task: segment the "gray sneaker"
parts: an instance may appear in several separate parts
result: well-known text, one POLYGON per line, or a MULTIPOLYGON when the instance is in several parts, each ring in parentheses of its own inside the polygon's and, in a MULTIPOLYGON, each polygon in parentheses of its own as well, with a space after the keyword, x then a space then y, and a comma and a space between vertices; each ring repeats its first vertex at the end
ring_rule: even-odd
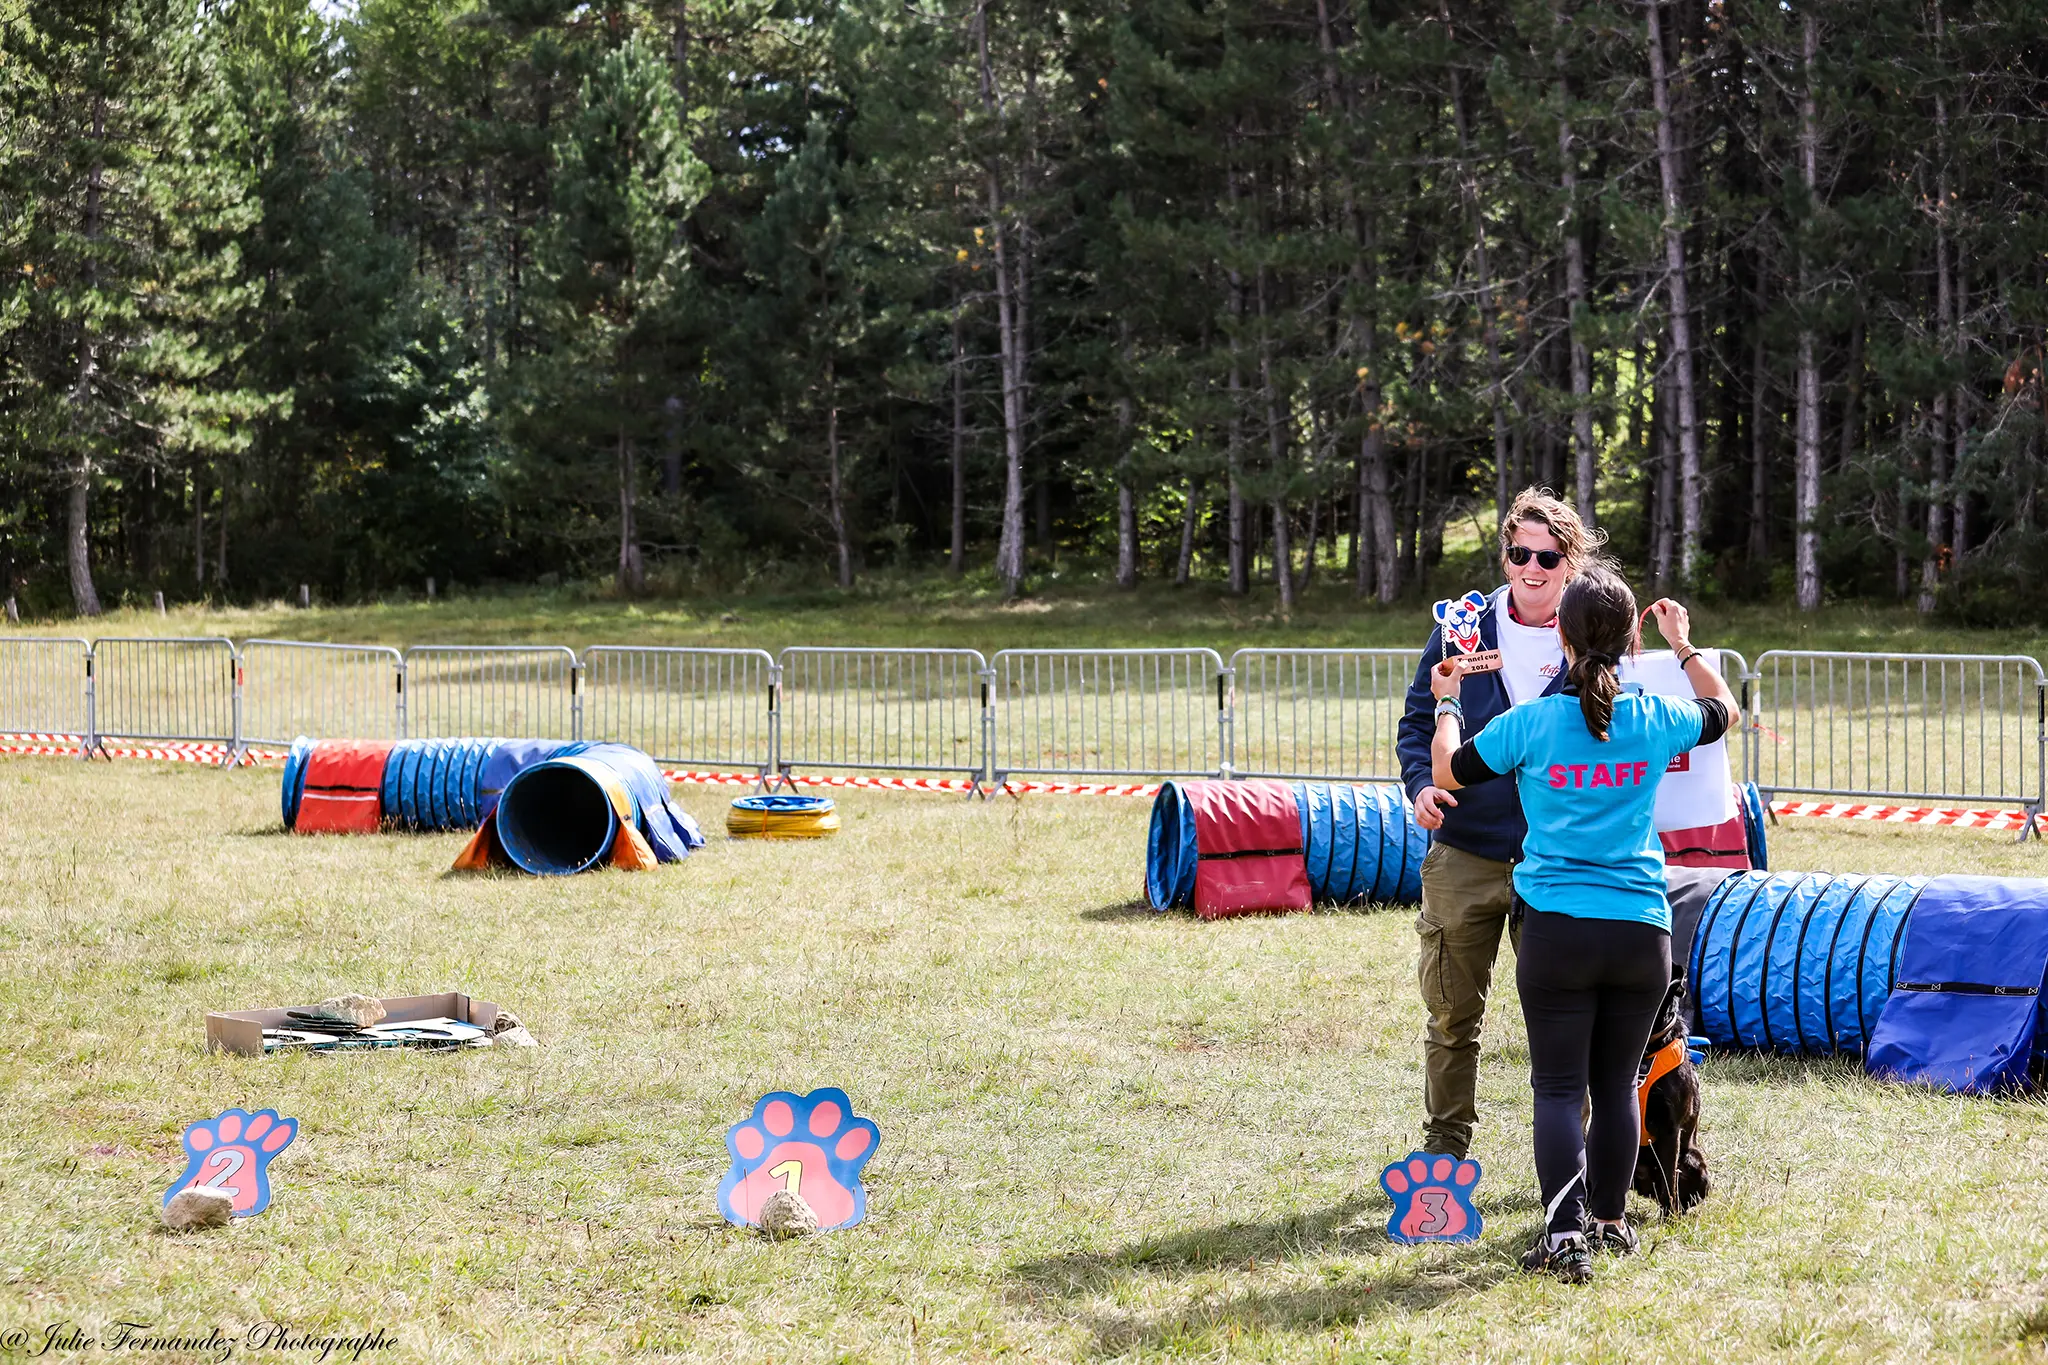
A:
POLYGON ((1609 1254, 1618 1256, 1634 1254, 1638 1249, 1639 1241, 1637 1233, 1625 1218, 1617 1224, 1608 1224, 1594 1220, 1588 1233, 1595 1248, 1609 1254))
POLYGON ((1522 1268, 1529 1273, 1547 1272, 1568 1283, 1586 1283, 1592 1279, 1591 1252, 1585 1236, 1576 1232, 1551 1235, 1542 1233, 1521 1259, 1522 1268))

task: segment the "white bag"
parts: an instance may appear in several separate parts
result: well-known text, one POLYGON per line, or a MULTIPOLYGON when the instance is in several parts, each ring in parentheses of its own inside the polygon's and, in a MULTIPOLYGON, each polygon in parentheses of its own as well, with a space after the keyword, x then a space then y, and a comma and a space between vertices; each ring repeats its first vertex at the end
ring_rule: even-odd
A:
MULTIPOLYGON (((1735 817, 1736 810, 1731 767, 1725 737, 1709 745, 1701 746, 1677 757, 1666 771, 1656 794, 1653 821, 1656 832, 1717 826, 1735 817)), ((1672 650, 1647 651, 1621 661, 1619 672, 1623 683, 1637 683, 1647 693, 1692 699, 1698 694, 1672 650)), ((1716 655, 1702 652, 1701 659, 1718 674, 1716 655)))

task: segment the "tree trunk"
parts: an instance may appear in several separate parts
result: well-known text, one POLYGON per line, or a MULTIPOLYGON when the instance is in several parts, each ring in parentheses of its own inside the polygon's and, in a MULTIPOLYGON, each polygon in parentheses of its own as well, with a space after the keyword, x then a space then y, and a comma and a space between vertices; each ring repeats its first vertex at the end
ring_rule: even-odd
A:
MULTIPOLYGON (((1116 408, 1120 452, 1117 479, 1118 517, 1118 557, 1116 581, 1119 589, 1135 589, 1138 576, 1138 538, 1137 515, 1132 466, 1132 443, 1135 439, 1134 418, 1134 399, 1128 391, 1118 397, 1116 408)), ((1124 364, 1127 372, 1130 362, 1129 347, 1126 342, 1124 364)), ((1126 372, 1125 383, 1130 381, 1126 372)))
POLYGON ((1751 458, 1750 514, 1746 548, 1747 566, 1753 579, 1760 582, 1767 579, 1769 543, 1769 448, 1766 435, 1768 372, 1762 327, 1763 303, 1760 295, 1756 300, 1751 372, 1751 399, 1749 419, 1751 458))
POLYGON ((825 367, 827 414, 828 477, 828 515, 834 539, 836 582, 842 590, 853 586, 853 565, 844 496, 839 428, 839 407, 837 403, 833 361, 827 360, 825 367))
MULTIPOLYGON (((1005 487, 996 567, 1007 600, 1017 596, 1024 574, 1024 521, 1023 498, 1024 412, 1023 391, 1024 357, 1022 353, 1023 301, 1013 296, 1001 182, 992 154, 985 176, 997 287, 1000 361, 1005 440, 1005 487)), ((987 0, 981 0, 976 9, 976 31, 980 70, 980 93, 986 115, 1000 121, 1002 113, 989 52, 987 25, 987 0)))
MULTIPOLYGON (((90 554, 90 488, 92 476, 92 390, 98 378, 98 345, 89 319, 81 327, 78 372, 70 410, 80 428, 76 456, 69 474, 66 538, 69 577, 76 615, 88 617, 101 615, 102 608, 92 576, 90 554)), ((96 285, 96 244, 101 234, 104 164, 96 154, 88 174, 83 231, 88 244, 85 272, 88 286, 96 285)), ((104 94, 94 94, 92 136, 96 144, 104 140, 106 104, 104 94)), ((105 69, 105 36, 102 32, 100 58, 105 69)))
POLYGON ((219 501, 218 512, 215 522, 215 550, 213 566, 214 582, 224 592, 228 581, 227 556, 229 539, 228 533, 230 493, 234 485, 231 475, 231 468, 224 464, 219 482, 219 501))
POLYGON ((644 585, 640 547, 637 534, 635 460, 632 442, 623 424, 617 428, 616 448, 620 514, 620 536, 616 574, 616 585, 619 592, 628 595, 637 594, 644 585))
POLYGON ((687 0, 681 0, 676 6, 671 38, 672 79, 680 107, 687 109, 689 93, 689 84, 687 63, 689 47, 688 8, 687 0))
POLYGON ((1671 416, 1674 403, 1673 386, 1667 377, 1657 384, 1652 423, 1655 441, 1654 511, 1652 518, 1652 580, 1654 588, 1661 593, 1670 591, 1674 585, 1677 480, 1674 426, 1671 416))
POLYGON ((964 347, 961 303, 956 293, 952 318, 951 340, 952 346, 951 374, 952 420, 950 456, 951 490, 950 547, 949 569, 954 577, 964 575, 966 524, 965 451, 966 439, 964 372, 964 347))
MULTIPOLYGON (((1572 407, 1572 437, 1574 456, 1574 505, 1581 520, 1590 528, 1597 525, 1596 501, 1597 453, 1593 431, 1591 353, 1582 335, 1588 305, 1583 236, 1577 213, 1576 147, 1570 116, 1570 92, 1564 43, 1561 36, 1556 50, 1557 92, 1560 109, 1558 139, 1565 220, 1563 230, 1572 407)), ((1561 4, 1553 13, 1560 34, 1570 20, 1561 4)))
MULTIPOLYGON (((1942 573, 1942 562, 1947 546, 1947 517, 1948 505, 1947 466, 1950 431, 1950 390, 1942 389, 1933 399, 1925 523, 1927 551, 1922 563, 1917 609, 1923 615, 1934 612, 1942 573)), ((1935 237, 1936 320, 1938 348, 1944 361, 1953 357, 1955 313, 1952 284, 1949 227, 1951 194, 1948 158, 1948 125, 1945 93, 1937 85, 1934 97, 1935 125, 1936 194, 1934 207, 1935 237)), ((1939 0, 1933 4, 1933 37, 1938 62, 1945 35, 1944 18, 1939 0)))
MULTIPOLYGON (((1509 474, 1508 426, 1505 414, 1497 316, 1493 300, 1485 222, 1474 175, 1469 164, 1468 123, 1459 72, 1454 64, 1448 72, 1459 159, 1458 174, 1461 194, 1474 240, 1474 259, 1481 327, 1487 358, 1498 516, 1505 518, 1512 493, 1509 474)), ((1446 0, 1441 11, 1446 30, 1450 29, 1451 17, 1446 0)))
MULTIPOLYGON (((1953 496, 1950 516, 1949 537, 1951 549, 1949 564, 1951 568, 1960 565, 1968 547, 1968 484, 1964 474, 1971 393, 1966 377, 1955 386, 1951 415, 1953 448, 1950 465, 1950 479, 1953 496)), ((1967 365, 1968 341, 1965 321, 1968 313, 1968 290, 1962 242, 1952 240, 1954 304, 1954 354, 1959 365, 1967 365)))
MULTIPOLYGON (((1250 576, 1250 548, 1247 544, 1247 510, 1243 493, 1243 390, 1240 357, 1240 332, 1244 312, 1242 279, 1238 271, 1232 267, 1228 272, 1233 323, 1229 344, 1231 358, 1228 379, 1229 406, 1227 448, 1229 487, 1228 491, 1229 591, 1236 596, 1248 593, 1250 576)), ((1229 183, 1233 207, 1236 199, 1235 176, 1231 171, 1229 183)))
POLYGON ((88 617, 101 615, 102 609, 91 574, 89 535, 89 494, 91 471, 89 460, 82 456, 73 468, 67 499, 67 559, 75 613, 88 617))
MULTIPOLYGON (((1798 344, 1795 435, 1795 594, 1800 610, 1817 611, 1822 600, 1817 523, 1820 489, 1821 398, 1816 337, 1810 312, 1813 306, 1810 249, 1802 246, 1800 264, 1802 318, 1798 344)), ((1818 25, 1811 13, 1804 19, 1800 148, 1802 181, 1809 218, 1817 211, 1817 121, 1813 70, 1818 57, 1818 25)))
POLYGON ((1261 265, 1255 277, 1259 346, 1259 374, 1269 461, 1269 476, 1275 481, 1271 503, 1274 573, 1283 618, 1293 610, 1295 596, 1290 547, 1288 497, 1290 478, 1290 444, 1282 424, 1272 370, 1265 266, 1261 265))
POLYGON ((1679 157, 1660 15, 1665 0, 1648 0, 1648 41, 1664 219, 1665 287, 1670 316, 1671 365, 1672 381, 1669 408, 1676 433, 1678 468, 1677 567, 1679 580, 1689 584, 1694 578, 1700 546, 1702 498, 1699 434, 1697 430, 1689 294, 1686 266, 1679 157))
POLYGON ((663 467, 663 494, 671 499, 682 494, 683 470, 682 433, 685 414, 684 400, 678 395, 670 395, 664 400, 663 467))
POLYGON ((1202 481, 1198 478, 1190 478, 1188 487, 1174 581, 1176 586, 1185 586, 1190 580, 1196 534, 1199 522, 1202 497, 1202 481))

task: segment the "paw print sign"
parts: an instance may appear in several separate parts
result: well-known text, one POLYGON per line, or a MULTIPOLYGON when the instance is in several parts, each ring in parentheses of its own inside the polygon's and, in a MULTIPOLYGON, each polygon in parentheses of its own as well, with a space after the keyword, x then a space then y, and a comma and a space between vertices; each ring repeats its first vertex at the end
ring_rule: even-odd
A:
POLYGON ((730 1222, 743 1226, 758 1226, 761 1207, 768 1197, 784 1189, 801 1198, 815 1211, 820 1232, 843 1229, 861 1222, 866 1212, 866 1194, 858 1175, 880 1143, 879 1127, 871 1120, 856 1116, 845 1091, 828 1086, 800 1096, 787 1092, 770 1092, 755 1103, 751 1115, 728 1130, 725 1138, 732 1162, 716 1193, 720 1212, 730 1222))
POLYGON ((215 1117, 190 1124, 181 1139, 189 1159, 183 1173, 170 1186, 163 1199, 166 1206, 178 1192, 191 1187, 217 1188, 232 1195, 234 1217, 248 1217, 265 1211, 271 1198, 267 1167, 296 1136, 298 1120, 281 1117, 275 1110, 265 1109, 252 1114, 239 1108, 232 1108, 215 1117))
POLYGON ((1402 1243, 1474 1241, 1480 1236, 1484 1222, 1472 1200, 1482 1170, 1476 1161, 1416 1151, 1384 1168, 1379 1181, 1395 1205, 1387 1227, 1389 1238, 1402 1243))
POLYGON ((1480 641, 1480 620, 1489 600, 1483 593, 1471 589, 1462 598, 1441 600, 1434 605, 1433 614, 1442 630, 1447 653, 1454 649, 1463 653, 1477 652, 1480 641))

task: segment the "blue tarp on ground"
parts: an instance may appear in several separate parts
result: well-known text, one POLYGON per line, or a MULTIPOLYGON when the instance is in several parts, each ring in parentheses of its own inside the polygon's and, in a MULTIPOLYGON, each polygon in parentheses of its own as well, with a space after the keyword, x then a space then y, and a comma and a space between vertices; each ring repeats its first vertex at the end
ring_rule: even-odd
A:
POLYGON ((1897 988, 1886 1003, 1871 1038, 1865 1066, 1875 1076, 1966 1093, 1988 1093, 2028 1088, 2048 1058, 2048 1026, 2044 1026, 2042 991, 2048 980, 2048 880, 1945 876, 1929 881, 1916 906, 1900 953, 1897 988))

